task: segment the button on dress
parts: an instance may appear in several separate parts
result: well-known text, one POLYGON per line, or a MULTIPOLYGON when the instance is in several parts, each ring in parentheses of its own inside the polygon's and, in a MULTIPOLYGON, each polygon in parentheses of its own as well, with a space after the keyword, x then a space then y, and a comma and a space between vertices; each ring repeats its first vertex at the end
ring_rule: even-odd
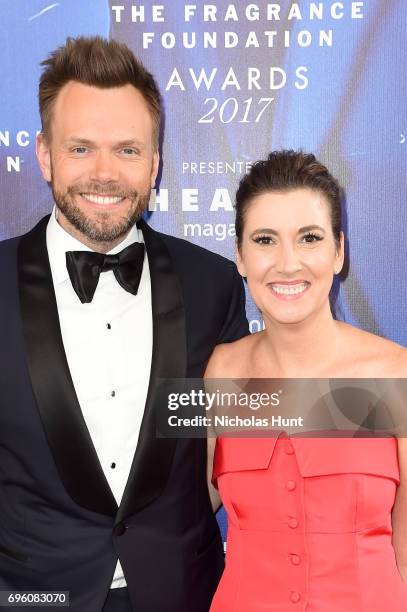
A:
POLYGON ((399 576, 392 542, 391 513, 399 480, 397 441, 393 438, 326 438, 288 437, 283 434, 275 438, 217 438, 213 472, 213 483, 218 487, 228 516, 228 533, 226 567, 212 603, 211 612, 362 612, 407 612, 407 586, 399 576))

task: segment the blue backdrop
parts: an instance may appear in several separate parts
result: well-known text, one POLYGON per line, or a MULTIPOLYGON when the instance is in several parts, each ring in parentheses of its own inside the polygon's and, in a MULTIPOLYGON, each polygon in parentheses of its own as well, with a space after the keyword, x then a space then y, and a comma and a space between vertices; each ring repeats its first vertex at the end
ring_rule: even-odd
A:
MULTIPOLYGON (((157 197, 152 197, 150 223, 156 228, 186 238, 233 259, 234 249, 232 201, 238 180, 247 163, 263 157, 273 148, 290 147, 312 151, 325 162, 346 188, 346 230, 349 270, 340 287, 336 308, 338 317, 407 345, 407 328, 405 324, 407 232, 406 179, 407 121, 406 111, 407 75, 405 68, 407 11, 405 0, 370 0, 363 2, 316 2, 283 0, 275 3, 216 0, 196 3, 170 0, 136 3, 125 0, 118 4, 104 0, 20 0, 14 3, 0 1, 2 23, 1 58, 0 180, 2 196, 0 212, 0 239, 23 233, 52 208, 50 192, 40 177, 35 158, 35 135, 40 126, 37 108, 37 86, 41 60, 69 36, 100 34, 126 42, 156 76, 165 100, 165 138, 162 151, 163 169, 157 197)), ((253 331, 262 326, 259 315, 249 299, 248 312, 253 331)))

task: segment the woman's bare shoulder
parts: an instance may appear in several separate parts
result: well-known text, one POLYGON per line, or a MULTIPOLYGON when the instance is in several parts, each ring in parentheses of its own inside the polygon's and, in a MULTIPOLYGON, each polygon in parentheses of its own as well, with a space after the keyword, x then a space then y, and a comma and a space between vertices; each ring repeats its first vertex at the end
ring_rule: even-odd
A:
POLYGON ((392 343, 394 346, 391 351, 389 357, 389 364, 391 368, 389 376, 396 378, 407 378, 407 349, 404 347, 395 343, 392 343))
POLYGON ((234 342, 221 344, 216 346, 208 362, 204 377, 206 378, 221 378, 244 377, 246 374, 249 356, 255 343, 256 343, 258 334, 256 333, 244 337, 234 342))
POLYGON ((391 377, 398 378, 407 377, 407 349, 399 344, 390 340, 366 331, 356 328, 352 326, 346 325, 346 331, 349 335, 351 352, 354 352, 355 357, 370 370, 372 377, 391 377))

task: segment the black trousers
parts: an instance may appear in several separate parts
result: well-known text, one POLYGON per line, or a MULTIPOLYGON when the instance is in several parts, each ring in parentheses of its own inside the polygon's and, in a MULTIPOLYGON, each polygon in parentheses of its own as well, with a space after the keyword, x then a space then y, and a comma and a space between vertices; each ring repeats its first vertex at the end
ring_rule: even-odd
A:
POLYGON ((103 608, 103 612, 133 612, 128 594, 128 591, 126 587, 122 588, 110 589, 105 603, 103 608))

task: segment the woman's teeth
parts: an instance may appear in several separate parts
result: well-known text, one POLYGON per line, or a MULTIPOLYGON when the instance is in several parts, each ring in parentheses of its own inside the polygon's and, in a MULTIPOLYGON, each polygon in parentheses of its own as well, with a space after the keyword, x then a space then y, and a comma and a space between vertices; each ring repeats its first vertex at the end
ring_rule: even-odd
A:
POLYGON ((307 289, 307 284, 305 283, 294 285, 284 285, 272 284, 271 286, 272 290, 279 294, 284 295, 295 295, 301 293, 307 289))

